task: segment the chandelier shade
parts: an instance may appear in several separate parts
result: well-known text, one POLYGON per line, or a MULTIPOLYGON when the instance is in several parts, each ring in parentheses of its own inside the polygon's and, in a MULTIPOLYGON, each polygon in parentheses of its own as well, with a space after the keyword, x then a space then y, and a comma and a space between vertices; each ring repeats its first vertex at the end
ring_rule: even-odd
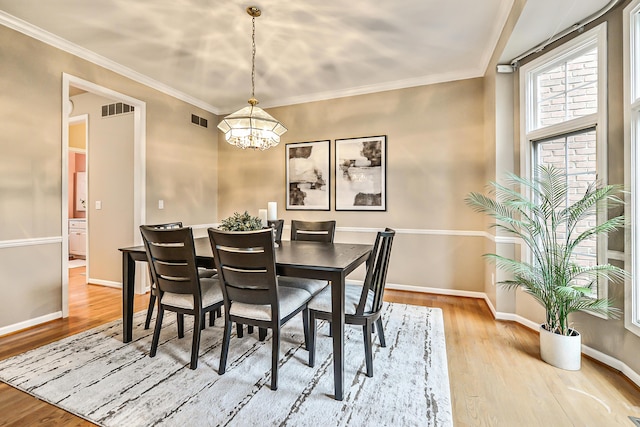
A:
POLYGON ((281 135, 288 130, 277 120, 260 108, 254 105, 249 105, 227 116, 218 124, 218 128, 225 134, 226 141, 231 144, 244 149, 249 148, 266 150, 279 144, 281 135))
POLYGON ((260 108, 256 106, 259 102, 255 97, 255 56, 256 52, 255 39, 255 18, 261 15, 260 9, 253 7, 249 7, 245 10, 252 18, 252 88, 251 97, 248 101, 250 105, 239 110, 225 117, 217 126, 225 135, 226 141, 231 144, 243 149, 247 148, 264 150, 278 145, 280 141, 280 136, 286 132, 287 128, 280 122, 260 108))

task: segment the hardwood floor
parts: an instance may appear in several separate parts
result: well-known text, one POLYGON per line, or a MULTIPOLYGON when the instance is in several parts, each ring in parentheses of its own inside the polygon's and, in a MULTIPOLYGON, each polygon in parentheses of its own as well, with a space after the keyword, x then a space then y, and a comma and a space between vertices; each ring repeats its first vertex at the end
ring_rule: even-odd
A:
MULTIPOLYGON (((444 315, 454 426, 634 426, 627 416, 640 417, 640 390, 623 376, 596 361, 583 357, 582 369, 576 372, 564 371, 551 367, 539 359, 538 334, 516 323, 495 321, 484 301, 476 299, 434 295, 388 290, 385 299, 389 301, 441 308, 444 315)), ((70 281, 70 318, 52 322, 0 338, 0 360, 121 317, 121 290, 84 284, 83 268, 71 270, 70 281)), ((0 383, 0 426, 89 426, 94 425, 71 414, 0 383)), ((135 296, 135 311, 144 310, 148 303, 148 296, 135 296)))
POLYGON ((634 426, 627 416, 640 416, 640 390, 625 377, 605 365, 583 356, 581 371, 563 371, 542 362, 539 356, 539 338, 538 333, 514 322, 495 321, 484 300, 394 291, 387 291, 385 300, 441 308, 444 318, 454 423, 459 426, 634 426))

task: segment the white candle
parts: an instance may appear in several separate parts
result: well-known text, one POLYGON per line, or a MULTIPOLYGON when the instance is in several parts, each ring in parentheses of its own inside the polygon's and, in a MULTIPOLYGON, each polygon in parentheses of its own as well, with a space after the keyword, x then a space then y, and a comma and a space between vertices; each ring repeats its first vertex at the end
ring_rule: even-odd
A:
POLYGON ((258 218, 262 221, 262 225, 266 227, 267 225, 267 209, 259 209, 258 214, 258 218))
POLYGON ((277 218, 277 203, 275 202, 268 202, 267 211, 268 215, 267 216, 268 220, 276 220, 277 218))

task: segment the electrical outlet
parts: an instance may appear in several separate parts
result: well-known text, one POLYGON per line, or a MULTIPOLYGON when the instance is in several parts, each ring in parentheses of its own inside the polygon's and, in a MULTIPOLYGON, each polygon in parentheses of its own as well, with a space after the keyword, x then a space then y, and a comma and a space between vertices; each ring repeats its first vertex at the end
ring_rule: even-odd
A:
POLYGON ((95 209, 97 210, 101 210, 102 208, 102 202, 100 201, 96 201, 95 204, 95 209))
POLYGON ((164 209, 164 200, 160 199, 159 201, 158 199, 158 209, 164 209))

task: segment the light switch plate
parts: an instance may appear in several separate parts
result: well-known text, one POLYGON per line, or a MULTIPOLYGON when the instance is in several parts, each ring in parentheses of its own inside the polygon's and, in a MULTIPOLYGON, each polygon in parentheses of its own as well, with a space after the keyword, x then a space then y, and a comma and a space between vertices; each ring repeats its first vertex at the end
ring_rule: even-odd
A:
POLYGON ((95 208, 96 210, 100 210, 102 209, 102 205, 101 201, 96 201, 95 204, 95 208))

